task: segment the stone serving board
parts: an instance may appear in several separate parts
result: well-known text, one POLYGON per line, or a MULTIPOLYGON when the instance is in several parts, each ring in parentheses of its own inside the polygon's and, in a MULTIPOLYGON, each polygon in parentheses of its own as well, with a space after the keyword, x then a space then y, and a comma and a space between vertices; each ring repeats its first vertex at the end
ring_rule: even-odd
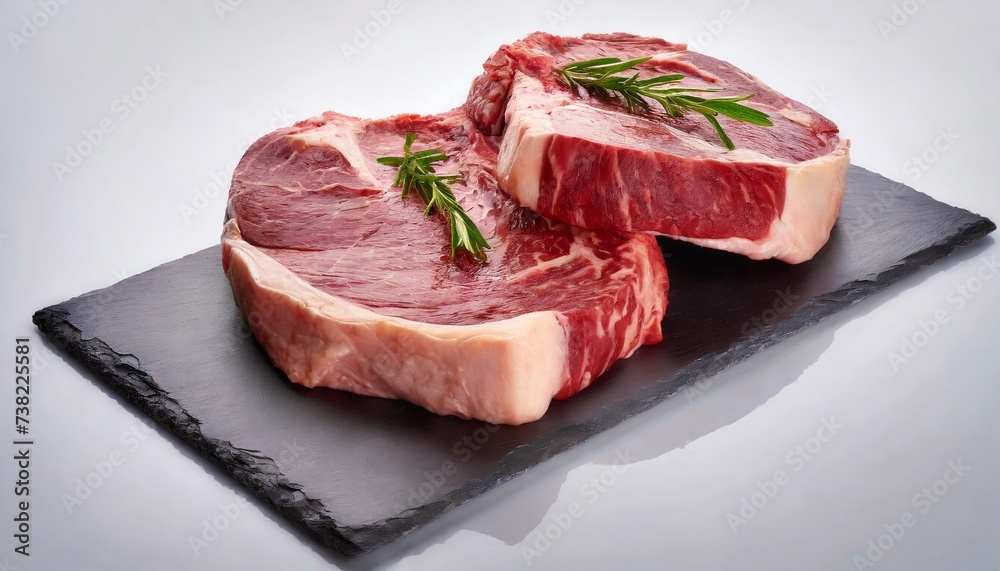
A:
POLYGON ((571 399, 555 402, 544 418, 528 425, 507 428, 435 415, 407 403, 359 396, 329 389, 306 389, 292 384, 273 366, 249 332, 222 273, 218 246, 197 252, 111 286, 38 311, 33 321, 57 346, 86 365, 98 379, 190 445, 318 541, 349 557, 367 553, 561 452, 661 402, 689 384, 703 380, 886 287, 995 230, 989 219, 942 203, 864 169, 852 166, 840 219, 827 246, 810 262, 794 266, 774 261, 760 262, 662 239, 671 284, 662 344, 640 348, 633 357, 617 364, 595 384, 571 399))

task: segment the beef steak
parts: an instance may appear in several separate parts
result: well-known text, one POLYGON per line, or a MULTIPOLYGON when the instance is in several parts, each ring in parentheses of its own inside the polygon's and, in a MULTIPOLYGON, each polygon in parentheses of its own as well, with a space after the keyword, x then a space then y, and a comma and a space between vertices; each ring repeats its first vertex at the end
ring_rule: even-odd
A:
POLYGON ((540 418, 553 398, 567 398, 587 386, 616 360, 628 356, 642 344, 660 342, 668 281, 662 257, 653 236, 585 230, 549 221, 520 206, 496 188, 495 169, 499 139, 479 134, 462 109, 436 116, 405 115, 371 122, 330 112, 264 136, 249 148, 234 173, 223 239, 223 264, 238 304, 270 358, 293 381, 309 387, 326 386, 372 396, 405 399, 437 413, 515 425, 540 418), (492 246, 485 265, 464 254, 452 259, 446 219, 439 215, 424 217, 424 205, 414 192, 404 200, 392 183, 396 169, 375 163, 379 156, 400 155, 406 132, 416 132, 415 150, 438 147, 451 157, 437 172, 462 174, 465 179, 451 185, 456 196, 492 246))
POLYGON ((685 45, 625 34, 591 35, 574 38, 535 33, 520 41, 502 47, 484 65, 484 73, 474 81, 467 103, 469 115, 482 131, 503 137, 497 169, 499 185, 521 204, 545 216, 584 228, 655 233, 760 259, 776 258, 795 264, 809 259, 825 244, 839 211, 849 159, 849 141, 839 137, 836 125, 813 110, 778 93, 750 75, 725 62, 687 50, 685 45), (575 94, 553 76, 553 70, 569 63, 603 57, 634 58, 652 56, 637 68, 642 78, 677 73, 685 75, 682 85, 725 88, 707 97, 758 94, 746 104, 769 114, 774 125, 766 128, 719 116, 719 121, 738 149, 729 152, 707 120, 693 111, 680 118, 671 117, 651 102, 651 111, 636 114, 615 103, 575 94))

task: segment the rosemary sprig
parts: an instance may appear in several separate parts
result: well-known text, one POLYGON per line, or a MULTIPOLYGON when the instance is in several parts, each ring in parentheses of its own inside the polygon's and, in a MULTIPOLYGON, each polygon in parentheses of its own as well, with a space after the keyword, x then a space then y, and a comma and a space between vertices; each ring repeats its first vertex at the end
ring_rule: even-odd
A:
POLYGON ((600 99, 623 102, 630 112, 649 109, 648 99, 658 102, 669 116, 680 117, 688 110, 699 112, 712 124, 723 143, 730 151, 736 148, 718 121, 717 115, 721 114, 740 121, 762 126, 769 126, 773 124, 765 112, 740 104, 758 94, 707 99, 691 93, 721 91, 722 87, 691 87, 687 86, 661 87, 675 84, 686 77, 682 74, 669 74, 640 80, 638 72, 628 75, 614 75, 632 69, 651 58, 645 57, 624 61, 618 58, 609 57, 571 63, 554 71, 558 79, 577 93, 580 87, 600 99))
POLYGON ((473 257, 481 262, 485 262, 486 256, 484 250, 490 247, 473 220, 466 213, 456 199, 449 185, 461 179, 461 174, 437 174, 432 164, 447 160, 448 156, 439 149, 429 149, 411 153, 411 146, 416 138, 415 133, 409 132, 406 136, 403 149, 405 153, 400 157, 381 157, 376 160, 382 165, 399 167, 392 186, 402 189, 401 197, 406 199, 411 189, 415 189, 427 205, 423 215, 429 216, 435 211, 443 212, 449 221, 451 238, 451 255, 453 259, 457 248, 466 249, 473 257))

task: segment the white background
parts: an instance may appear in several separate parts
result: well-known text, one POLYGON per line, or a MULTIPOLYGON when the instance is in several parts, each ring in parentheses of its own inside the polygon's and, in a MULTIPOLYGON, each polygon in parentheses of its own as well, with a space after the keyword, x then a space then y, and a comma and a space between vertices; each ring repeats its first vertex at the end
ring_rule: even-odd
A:
MULTIPOLYGON (((217 243, 230 169, 252 139, 276 127, 331 109, 359 116, 443 111, 461 103, 482 62, 497 46, 539 29, 570 35, 593 31, 624 31, 698 43, 701 51, 729 60, 832 118, 852 141, 852 161, 945 201, 1000 220, 997 178, 1000 6, 995 0, 808 2, 745 0, 628 2, 403 2, 384 26, 369 23, 389 3, 376 0, 349 3, 245 0, 229 12, 221 2, 68 2, 44 17, 43 2, 0 0, 0 345, 12 360, 14 336, 33 337, 31 558, 13 554, 13 446, 0 444, 0 565, 20 569, 301 569, 390 567, 404 569, 587 569, 845 569, 868 568, 895 569, 1000 570, 1000 427, 998 374, 1000 283, 984 260, 1000 258, 992 237, 691 390, 496 489, 361 562, 345 562, 291 529, 274 511, 247 497, 237 485, 170 435, 142 431, 142 419, 92 380, 93 376, 50 352, 30 320, 31 312, 217 243), (52 166, 104 119, 114 129, 60 181, 52 166), (81 504, 68 511, 63 499, 116 450, 124 459, 81 504), (919 326, 940 310, 947 320, 910 361, 894 369, 888 357, 908 338, 924 342, 919 326), (912 499, 944 475, 950 461, 970 468, 930 504, 912 499), (885 553, 870 548, 908 511, 917 521, 901 538, 882 537, 885 553), (145 80, 148 88, 126 118, 117 99, 145 80), (190 543, 213 519, 226 526, 197 552, 190 543), (734 533, 728 514, 739 515, 742 499, 762 505, 734 533), (760 494, 779 469, 790 476, 764 504, 760 494), (843 426, 816 451, 823 420, 843 426), (817 453, 796 461, 796 447, 808 444, 817 453), (959 308, 959 288, 975 289, 959 308), (225 514, 230 503, 241 507, 231 522, 225 514), (615 473, 617 454, 632 459, 615 473), (928 157, 923 169, 912 163, 914 154, 928 157), (374 37, 355 37, 367 24, 374 37), (166 76, 146 79, 148 67, 166 76), (143 441, 122 437, 137 429, 143 441), (556 541, 539 540, 547 528, 556 541)), ((13 374, 5 365, 0 400, 0 435, 13 435, 13 374)))

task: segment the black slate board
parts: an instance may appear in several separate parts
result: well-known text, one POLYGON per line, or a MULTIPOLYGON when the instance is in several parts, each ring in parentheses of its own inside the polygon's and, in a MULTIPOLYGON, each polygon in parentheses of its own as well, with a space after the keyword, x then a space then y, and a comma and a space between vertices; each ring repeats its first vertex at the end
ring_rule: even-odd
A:
POLYGON ((996 229, 990 220, 944 204, 864 169, 851 167, 842 213, 829 243, 812 262, 795 266, 774 262, 759 262, 663 239, 671 285, 664 343, 643 349, 617 365, 596 384, 569 400, 556 402, 542 420, 521 427, 494 427, 477 422, 435 416, 407 403, 362 397, 328 389, 309 390, 290 384, 259 348, 234 304, 215 246, 113 285, 36 312, 33 322, 63 349, 84 363, 104 382, 324 544, 352 557, 381 546, 535 465, 660 402, 690 383, 705 379, 889 285, 996 229))

